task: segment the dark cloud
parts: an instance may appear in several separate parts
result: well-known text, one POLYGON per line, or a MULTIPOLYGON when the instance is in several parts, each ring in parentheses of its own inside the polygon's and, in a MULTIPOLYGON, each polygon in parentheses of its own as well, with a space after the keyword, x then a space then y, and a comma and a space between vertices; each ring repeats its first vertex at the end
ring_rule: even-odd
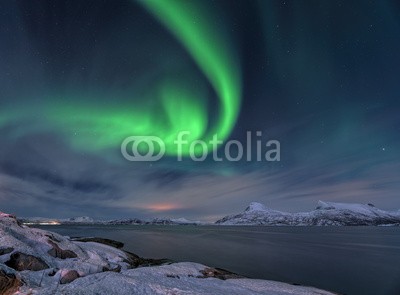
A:
POLYGON ((112 192, 115 188, 105 183, 98 182, 91 180, 87 179, 77 180, 71 180, 63 178, 58 175, 54 172, 43 169, 37 169, 27 166, 29 167, 18 166, 18 164, 4 163, 1 165, 2 169, 2 173, 19 178, 30 182, 39 183, 39 184, 43 182, 58 188, 85 193, 112 192))

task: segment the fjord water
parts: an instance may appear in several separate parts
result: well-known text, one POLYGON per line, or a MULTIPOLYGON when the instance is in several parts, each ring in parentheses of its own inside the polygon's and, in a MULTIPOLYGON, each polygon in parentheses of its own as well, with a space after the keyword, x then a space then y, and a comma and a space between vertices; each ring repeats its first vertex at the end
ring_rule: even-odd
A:
POLYGON ((137 226, 124 225, 96 226, 61 225, 63 226, 40 226, 48 230, 71 236, 93 236, 114 239, 125 243, 125 249, 144 257, 155 258, 168 258, 178 261, 193 261, 216 267, 224 268, 251 278, 269 279, 317 287, 342 294, 361 295, 393 295, 400 294, 400 227, 275 227, 237 226, 137 226))

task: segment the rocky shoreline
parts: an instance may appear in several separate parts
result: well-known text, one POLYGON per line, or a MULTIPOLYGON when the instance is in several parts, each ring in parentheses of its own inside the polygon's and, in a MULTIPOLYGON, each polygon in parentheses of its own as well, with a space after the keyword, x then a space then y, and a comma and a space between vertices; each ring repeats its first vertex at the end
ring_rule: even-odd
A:
POLYGON ((186 262, 176 263, 167 259, 147 259, 123 250, 123 243, 111 240, 91 237, 85 238, 68 238, 55 233, 22 225, 14 216, 0 212, 0 294, 4 295, 19 294, 108 294, 249 294, 272 294, 276 295, 295 294, 323 294, 327 295, 331 293, 314 288, 298 286, 272 281, 248 279, 222 269, 214 268, 195 263, 186 262))

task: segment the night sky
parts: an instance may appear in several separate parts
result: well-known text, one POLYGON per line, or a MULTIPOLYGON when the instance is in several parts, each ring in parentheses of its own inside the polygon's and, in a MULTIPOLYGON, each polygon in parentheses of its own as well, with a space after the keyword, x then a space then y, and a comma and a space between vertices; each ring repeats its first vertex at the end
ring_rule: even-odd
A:
MULTIPOLYGON (((202 1, 198 0, 102 1, 0 1, 0 210, 23 216, 66 217, 87 215, 96 218, 149 217, 183 217, 202 220, 214 220, 227 214, 241 211, 252 201, 261 202, 272 208, 294 212, 313 209, 318 201, 372 203, 383 209, 400 210, 400 82, 400 3, 396 1, 202 1), (223 140, 246 141, 247 132, 262 132, 261 141, 278 140, 281 145, 280 161, 214 161, 210 155, 202 162, 191 161, 185 148, 182 161, 177 161, 173 140, 175 133, 189 129, 188 142, 199 139, 207 141, 216 133, 223 140), (121 155, 120 144, 126 137, 139 135, 158 136, 166 142, 167 154, 157 162, 129 162, 121 155)), ((245 152, 256 153, 254 140, 251 150, 245 152)))

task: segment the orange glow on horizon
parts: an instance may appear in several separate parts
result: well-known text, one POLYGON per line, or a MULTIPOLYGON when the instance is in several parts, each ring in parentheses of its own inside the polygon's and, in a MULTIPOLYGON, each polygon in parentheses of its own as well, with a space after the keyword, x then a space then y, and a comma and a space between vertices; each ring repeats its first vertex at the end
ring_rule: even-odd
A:
POLYGON ((182 208, 183 207, 175 204, 165 203, 159 203, 157 204, 153 204, 145 205, 141 208, 148 210, 155 211, 167 211, 174 210, 182 208))

